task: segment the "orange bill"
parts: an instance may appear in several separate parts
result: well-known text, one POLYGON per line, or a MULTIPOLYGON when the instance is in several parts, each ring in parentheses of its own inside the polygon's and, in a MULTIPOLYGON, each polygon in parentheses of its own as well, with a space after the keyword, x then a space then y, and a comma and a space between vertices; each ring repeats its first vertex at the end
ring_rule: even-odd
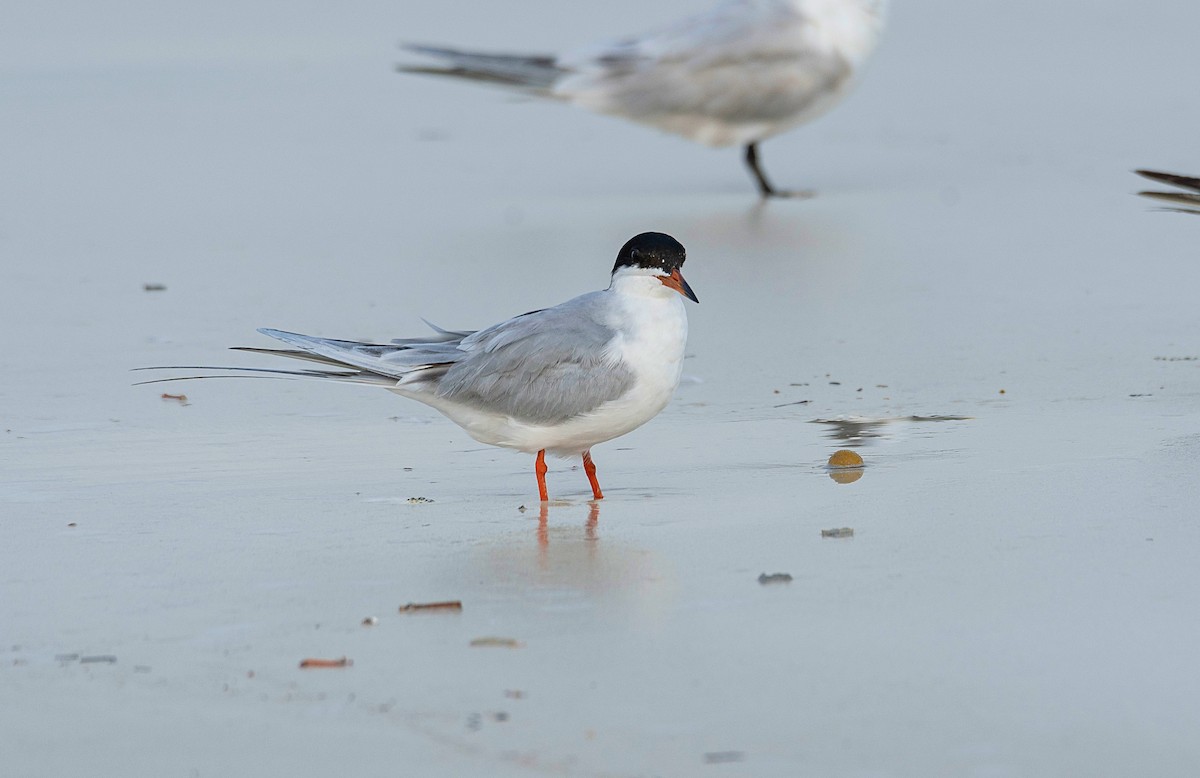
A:
POLYGON ((694 302, 699 302, 697 297, 681 274, 677 267, 667 276, 660 277, 660 280, 663 285, 676 291, 694 302))

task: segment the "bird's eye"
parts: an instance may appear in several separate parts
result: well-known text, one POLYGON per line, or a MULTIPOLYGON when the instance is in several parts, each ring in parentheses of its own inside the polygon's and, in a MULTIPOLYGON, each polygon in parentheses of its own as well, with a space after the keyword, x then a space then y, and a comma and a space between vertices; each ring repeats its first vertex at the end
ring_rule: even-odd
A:
POLYGON ((630 256, 631 260, 636 262, 640 260, 641 253, 638 249, 634 248, 635 249, 631 249, 630 256))

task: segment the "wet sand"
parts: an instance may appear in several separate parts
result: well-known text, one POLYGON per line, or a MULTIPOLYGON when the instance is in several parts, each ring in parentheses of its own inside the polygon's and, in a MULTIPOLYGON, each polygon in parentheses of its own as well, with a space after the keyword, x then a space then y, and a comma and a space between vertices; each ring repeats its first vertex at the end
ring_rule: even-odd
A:
POLYGON ((763 145, 766 168, 779 185, 818 189, 813 201, 758 203, 735 150, 718 152, 580 111, 390 72, 398 39, 539 50, 651 26, 695 5, 577 7, 525 2, 507 11, 368 2, 339 10, 218 4, 189 16, 138 3, 119 21, 81 3, 67 25, 46 9, 25 11, 0 54, 0 96, 13 120, 0 156, 0 321, 9 337, 0 354, 0 728, 11 775, 460 775, 1187 776, 1200 764, 1200 674, 1196 674, 1200 478, 1200 221, 1139 201, 1135 166, 1200 173, 1199 107, 1182 81, 1200 11, 1173 3, 1118 7, 1024 1, 986 8, 903 2, 861 90, 829 117, 763 145), (582 469, 551 461, 551 504, 540 517, 530 457, 483 447, 433 411, 372 388, 237 379, 131 387, 145 364, 265 364, 225 346, 271 344, 253 330, 262 325, 337 337, 384 339, 421 333, 420 315, 449 328, 475 328, 603 286, 620 243, 647 228, 671 232, 689 248, 687 278, 696 290, 685 382, 661 418, 594 452, 607 499, 592 505, 582 469), (824 463, 842 447, 865 457, 861 478, 838 484, 824 463), (462 611, 399 613, 400 605, 461 599, 462 611), (344 657, 350 666, 300 670, 301 659, 344 657), (790 573, 789 583, 759 584, 762 574, 790 573))

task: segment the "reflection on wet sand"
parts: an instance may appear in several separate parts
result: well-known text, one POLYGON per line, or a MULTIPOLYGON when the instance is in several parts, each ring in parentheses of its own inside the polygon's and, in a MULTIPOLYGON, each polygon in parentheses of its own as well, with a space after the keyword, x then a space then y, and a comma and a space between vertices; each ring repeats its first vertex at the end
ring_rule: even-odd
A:
MULTIPOLYGON (((591 606, 601 602, 617 602, 637 616, 657 615, 675 598, 677 587, 674 574, 666 560, 650 551, 632 546, 623 539, 603 536, 600 525, 601 502, 590 501, 583 512, 578 504, 542 503, 532 539, 527 531, 498 538, 483 545, 483 558, 471 562, 471 570, 482 569, 492 591, 559 610, 591 606), (579 515, 584 521, 563 522, 565 515, 579 515)), ((619 505, 607 506, 613 513, 619 505)))
POLYGON ((840 484, 846 485, 851 484, 861 479, 865 469, 861 466, 856 467, 842 468, 829 468, 828 474, 831 479, 840 484))
MULTIPOLYGON (((539 513, 539 524, 537 534, 538 544, 544 557, 550 541, 550 536, 548 523, 549 507, 548 502, 541 502, 539 513)), ((599 520, 600 505, 598 501, 591 501, 587 520, 585 524, 584 540, 593 541, 597 540, 596 532, 599 520)))
POLYGON ((970 420, 971 417, 948 415, 914 416, 883 418, 867 418, 861 417, 834 419, 814 419, 812 423, 829 425, 827 437, 840 441, 851 447, 862 447, 887 436, 884 431, 886 426, 904 423, 916 423, 958 421, 970 420))

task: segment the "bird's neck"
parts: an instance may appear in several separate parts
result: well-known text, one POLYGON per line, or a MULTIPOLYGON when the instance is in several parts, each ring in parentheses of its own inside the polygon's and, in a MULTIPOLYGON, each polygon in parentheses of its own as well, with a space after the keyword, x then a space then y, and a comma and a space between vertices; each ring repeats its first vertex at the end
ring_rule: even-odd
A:
POLYGON ((613 306, 611 326, 621 333, 620 341, 628 350, 625 358, 637 360, 636 354, 648 361, 644 368, 649 369, 656 362, 673 365, 681 361, 687 333, 687 320, 683 296, 664 285, 656 276, 631 274, 627 275, 617 274, 607 292, 616 298, 617 305, 613 306))
POLYGON ((630 271, 620 271, 613 275, 609 290, 612 293, 635 304, 640 300, 647 301, 665 301, 679 297, 678 292, 665 286, 659 276, 630 271))

